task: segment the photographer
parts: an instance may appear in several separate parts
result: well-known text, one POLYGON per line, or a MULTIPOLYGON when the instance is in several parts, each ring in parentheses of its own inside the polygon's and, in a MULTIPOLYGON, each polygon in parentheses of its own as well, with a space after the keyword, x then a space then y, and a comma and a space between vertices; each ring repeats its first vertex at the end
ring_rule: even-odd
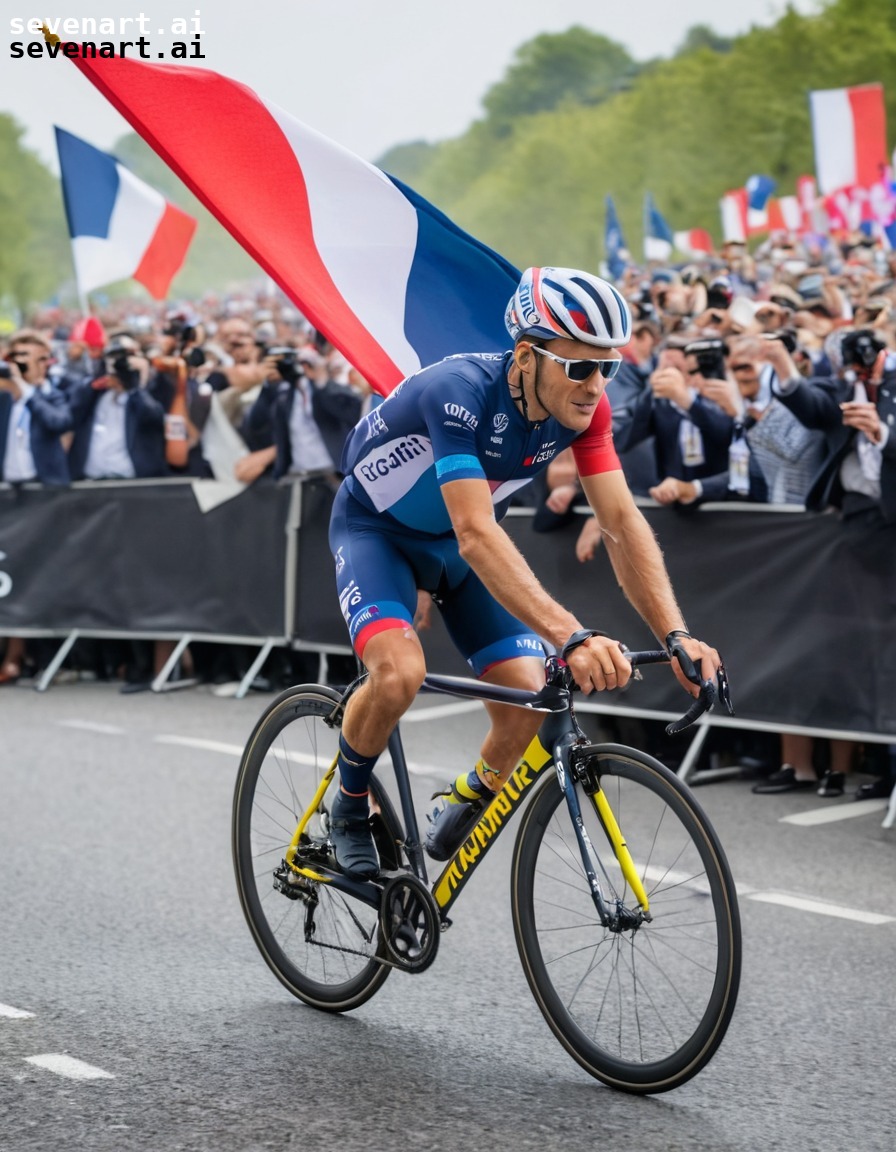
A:
POLYGON ((834 379, 803 379, 782 342, 768 342, 766 358, 775 371, 774 393, 804 426, 825 433, 827 453, 807 493, 806 506, 810 511, 824 511, 829 505, 839 509, 844 519, 861 516, 870 523, 896 524, 896 438, 892 432, 896 417, 896 358, 871 329, 840 328, 830 335, 824 346, 835 372, 834 379))
POLYGON ((704 502, 737 499, 776 504, 802 504, 824 452, 822 434, 804 427, 773 393, 774 371, 766 356, 769 343, 779 343, 792 355, 797 349, 795 334, 789 328, 771 334, 737 337, 732 340, 726 366, 726 379, 706 379, 703 384, 704 393, 715 399, 734 421, 727 469, 718 475, 688 482, 667 478, 650 493, 660 504, 697 505, 704 502))
MULTIPOLYGON (((68 464, 61 437, 72 428, 72 417, 68 402, 63 394, 51 388, 46 379, 51 353, 49 344, 35 332, 22 329, 11 338, 0 364, 0 481, 11 484, 38 482, 49 485, 65 486, 69 481, 68 464)), ((26 653, 26 643, 22 637, 10 637, 4 647, 1 639, 0 685, 15 683, 22 675, 26 653)))
POLYGON ((157 355, 152 356, 151 364, 155 371, 148 383, 148 392, 163 408, 165 415, 165 454, 168 467, 172 474, 207 478, 213 475, 210 467, 203 457, 201 447, 201 431, 208 417, 213 387, 200 374, 205 376, 206 354, 203 344, 204 331, 197 321, 181 312, 168 313, 157 355))
POLYGON ((47 372, 51 359, 50 345, 34 331, 22 330, 10 339, 4 358, 0 363, 0 480, 9 483, 39 482, 50 485, 66 485, 69 481, 69 468, 61 436, 72 429, 72 414, 66 396, 48 385, 47 372))
POLYGON ((73 479, 123 479, 161 477, 168 473, 165 457, 164 412, 162 406, 145 390, 151 372, 149 362, 141 355, 137 341, 128 334, 114 335, 105 353, 106 374, 91 382, 83 381, 71 388, 70 397, 75 432, 69 455, 69 462, 73 479))
POLYGON ((278 479, 288 474, 325 471, 336 477, 345 439, 360 417, 363 397, 352 387, 329 378, 325 361, 311 351, 282 346, 268 349, 264 361, 267 379, 247 418, 247 435, 255 442, 267 441, 268 447, 245 458, 239 464, 259 475, 272 465, 274 478, 278 479))
POLYGON ((614 445, 620 454, 654 436, 657 476, 689 480, 715 475, 727 469, 728 449, 734 421, 712 398, 701 394, 704 380, 725 376, 723 341, 713 338, 693 342, 681 333, 667 337, 659 354, 658 367, 649 376, 649 384, 630 409, 614 412, 613 427, 614 445))

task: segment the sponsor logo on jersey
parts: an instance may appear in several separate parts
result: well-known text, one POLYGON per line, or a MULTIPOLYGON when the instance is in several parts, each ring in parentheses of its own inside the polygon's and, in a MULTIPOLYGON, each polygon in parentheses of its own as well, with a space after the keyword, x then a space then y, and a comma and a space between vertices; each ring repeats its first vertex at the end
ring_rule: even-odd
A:
POLYGON ((527 468, 551 460, 556 453, 556 442, 550 442, 540 448, 537 453, 524 459, 524 464, 527 468))
POLYGON ((377 436, 384 434, 388 432, 388 426, 382 415, 379 406, 370 412, 366 418, 367 424, 367 434, 364 440, 370 440, 377 436))
POLYGON ((362 593, 356 582, 353 579, 342 592, 339 597, 341 611, 346 621, 349 621, 352 610, 362 601, 362 593))
POLYGON ((461 425, 451 425, 454 426, 468 426, 471 430, 475 430, 478 426, 479 421, 478 417, 461 405, 453 402, 448 402, 444 404, 444 411, 448 416, 460 421, 461 425))
POLYGON ((334 555, 335 567, 335 572, 337 576, 341 573, 345 565, 345 558, 342 552, 342 547, 341 545, 334 555))
POLYGON ((509 427, 509 417, 505 412, 501 412, 494 415, 492 423, 493 423, 494 432, 497 434, 503 433, 509 427))
POLYGON ((357 618, 354 622, 353 627, 355 633, 368 623, 375 621, 380 617, 380 610, 378 606, 374 604, 365 609, 357 618))
POLYGON ((494 444, 503 444, 503 437, 499 436, 492 436, 489 441, 494 444))
POLYGON ((518 637, 515 642, 517 648, 522 649, 535 651, 539 653, 543 653, 543 647, 540 641, 529 637, 518 637))
POLYGON ((382 450, 367 457, 357 465, 355 470, 364 480, 371 482, 386 477, 393 471, 426 454, 429 448, 429 444, 416 435, 410 435, 383 446, 382 450))

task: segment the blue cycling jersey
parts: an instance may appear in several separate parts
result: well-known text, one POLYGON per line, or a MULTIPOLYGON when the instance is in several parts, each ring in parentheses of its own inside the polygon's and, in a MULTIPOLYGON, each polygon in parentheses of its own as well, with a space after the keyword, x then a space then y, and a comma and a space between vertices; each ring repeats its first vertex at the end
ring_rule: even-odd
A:
POLYGON ((360 421, 346 443, 341 466, 347 489, 367 510, 386 515, 412 531, 435 537, 451 532, 451 523, 439 488, 446 482, 469 478, 485 478, 491 489, 496 518, 502 518, 514 493, 545 468, 553 457, 577 440, 577 460, 601 460, 590 472, 620 467, 612 447, 608 400, 600 401, 590 430, 580 435, 551 418, 531 425, 516 406, 506 377, 513 353, 498 354, 465 354, 452 356, 407 378, 388 398, 360 421), (584 441, 588 450, 579 456, 584 441))

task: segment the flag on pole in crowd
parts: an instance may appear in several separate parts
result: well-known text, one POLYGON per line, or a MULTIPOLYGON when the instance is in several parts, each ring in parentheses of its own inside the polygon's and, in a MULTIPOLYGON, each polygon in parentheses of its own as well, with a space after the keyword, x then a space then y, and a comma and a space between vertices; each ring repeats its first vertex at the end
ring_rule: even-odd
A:
POLYGON ((644 253, 646 261, 666 261, 671 254, 673 246, 673 234, 671 229, 656 207, 651 194, 646 192, 644 202, 644 253))
POLYGON ((508 261, 464 231, 410 188, 308 127, 243 84, 202 68, 149 64, 130 59, 74 57, 75 64, 178 175, 297 306, 306 318, 358 369, 376 391, 386 395, 406 375, 449 354, 466 351, 503 351, 509 342, 503 319, 506 306, 519 281, 519 272, 508 261))
POLYGON ((858 87, 812 91, 809 96, 818 185, 822 195, 829 195, 844 187, 857 186, 867 188, 881 179, 883 169, 887 166, 886 127, 883 87, 877 83, 858 87))
POLYGON ((122 279, 134 279, 143 284, 155 299, 165 299, 172 280, 183 264, 196 228, 196 220, 166 200, 164 196, 137 177, 117 159, 57 126, 55 130, 64 202, 78 287, 83 299, 91 291, 122 279))
POLYGON ((618 218, 614 203, 611 196, 606 195, 605 238, 606 263, 609 274, 614 280, 618 280, 623 274, 628 264, 628 251, 618 218))
POLYGON ((747 233, 754 233, 765 232, 769 230, 769 221, 768 208, 776 183, 771 177, 763 175, 751 175, 745 183, 745 189, 747 200, 747 233))
POLYGON ((675 231, 673 235, 673 243, 676 250, 690 257, 695 258, 705 255, 711 255, 714 250, 712 238, 706 230, 700 229, 692 229, 684 231, 675 231))
POLYGON ((745 188, 740 188, 725 193, 720 201, 723 241, 745 242, 747 238, 747 214, 748 210, 747 195, 745 188))

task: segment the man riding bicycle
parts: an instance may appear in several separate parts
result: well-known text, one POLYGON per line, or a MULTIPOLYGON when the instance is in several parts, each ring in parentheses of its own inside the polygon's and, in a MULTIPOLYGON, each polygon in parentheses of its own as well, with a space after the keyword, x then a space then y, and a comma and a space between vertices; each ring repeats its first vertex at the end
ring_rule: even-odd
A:
MULTIPOLYGON (((585 693, 625 687, 632 673, 621 644, 607 635, 587 633, 579 620, 546 592, 499 522, 513 494, 571 445, 583 490, 601 525, 605 546, 622 590, 657 637, 673 652, 672 671, 685 689, 696 696, 700 678, 715 679, 721 666, 718 653, 688 633, 653 533, 631 496, 612 443, 610 405, 603 391, 622 363, 618 349, 629 342, 632 321, 625 300, 611 284, 584 271, 550 267, 527 269, 507 307, 505 321, 515 346, 504 354, 457 354, 414 374, 358 423, 346 444, 341 468, 345 477, 334 504, 330 530, 340 601, 356 653, 369 675, 345 706, 338 760, 341 786, 331 811, 331 837, 339 867, 359 879, 376 875, 379 866, 368 819, 368 780, 391 731, 415 698, 425 673, 424 653, 413 626, 418 588, 433 593, 453 641, 478 677, 488 682, 536 691, 544 680, 543 640, 563 651, 577 685, 585 693)), ((438 861, 448 858, 514 770, 540 725, 541 715, 503 704, 486 703, 491 723, 475 768, 451 784, 444 807, 434 814, 426 839, 427 852, 438 861)))

